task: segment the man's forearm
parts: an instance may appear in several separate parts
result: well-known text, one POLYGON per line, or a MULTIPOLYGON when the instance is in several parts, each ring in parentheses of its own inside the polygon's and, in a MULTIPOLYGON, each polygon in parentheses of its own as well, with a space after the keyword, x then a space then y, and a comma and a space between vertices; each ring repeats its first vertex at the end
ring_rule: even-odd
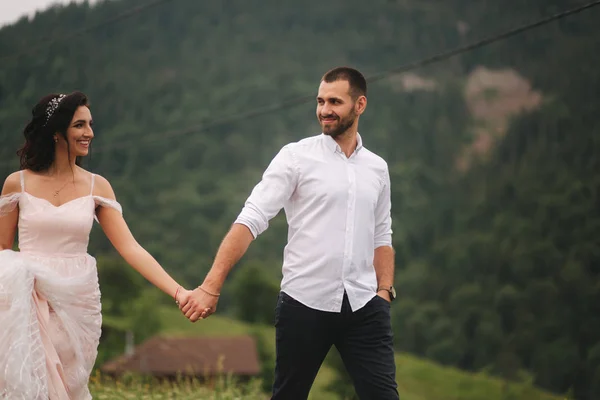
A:
POLYGON ((389 246, 382 246, 375 249, 374 256, 374 266, 377 278, 378 288, 388 288, 394 284, 394 257, 395 253, 393 248, 389 246))
POLYGON ((251 232, 245 225, 239 224, 234 224, 223 240, 216 254, 213 264, 202 285, 203 288, 214 293, 220 293, 221 289, 225 280, 233 266, 238 262, 245 253, 254 238, 251 232))

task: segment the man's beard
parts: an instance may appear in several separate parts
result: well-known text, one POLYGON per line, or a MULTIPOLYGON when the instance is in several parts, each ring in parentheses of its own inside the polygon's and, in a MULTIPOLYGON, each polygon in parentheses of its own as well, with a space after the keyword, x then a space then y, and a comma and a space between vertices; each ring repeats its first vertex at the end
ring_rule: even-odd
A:
POLYGON ((323 130, 324 134, 335 138, 341 135, 347 131, 354 123, 356 119, 356 115, 353 110, 346 118, 340 118, 338 121, 338 126, 335 128, 325 128, 324 124, 320 120, 323 130))

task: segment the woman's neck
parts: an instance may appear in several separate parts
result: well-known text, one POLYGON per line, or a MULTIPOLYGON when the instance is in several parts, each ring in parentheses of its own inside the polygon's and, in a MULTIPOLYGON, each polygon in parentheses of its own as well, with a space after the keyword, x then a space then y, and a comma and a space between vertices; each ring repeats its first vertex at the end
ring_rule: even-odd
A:
POLYGON ((48 169, 48 176, 61 177, 68 175, 73 175, 76 167, 75 159, 69 160, 68 154, 61 154, 58 151, 54 161, 48 169))

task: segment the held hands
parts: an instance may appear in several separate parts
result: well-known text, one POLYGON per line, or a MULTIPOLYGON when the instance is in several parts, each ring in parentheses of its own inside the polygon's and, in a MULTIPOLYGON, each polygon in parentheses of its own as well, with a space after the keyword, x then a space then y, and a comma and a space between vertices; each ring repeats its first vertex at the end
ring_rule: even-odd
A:
POLYGON ((186 290, 181 291, 177 296, 178 305, 183 314, 192 322, 195 322, 199 319, 205 319, 216 311, 217 305, 219 298, 219 294, 208 291, 199 286, 199 287, 192 291, 186 290))

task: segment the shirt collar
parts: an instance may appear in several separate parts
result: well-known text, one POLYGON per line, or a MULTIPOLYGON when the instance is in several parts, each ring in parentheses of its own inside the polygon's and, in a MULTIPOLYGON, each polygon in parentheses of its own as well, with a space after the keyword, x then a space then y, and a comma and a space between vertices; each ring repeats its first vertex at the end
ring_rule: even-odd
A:
MULTIPOLYGON (((328 148, 333 152, 342 152, 341 148, 340 147, 334 139, 330 136, 323 133, 321 134, 324 138, 324 142, 327 147, 328 148)), ((361 135, 357 132, 357 146, 354 153, 358 153, 359 151, 363 146, 361 135)))

